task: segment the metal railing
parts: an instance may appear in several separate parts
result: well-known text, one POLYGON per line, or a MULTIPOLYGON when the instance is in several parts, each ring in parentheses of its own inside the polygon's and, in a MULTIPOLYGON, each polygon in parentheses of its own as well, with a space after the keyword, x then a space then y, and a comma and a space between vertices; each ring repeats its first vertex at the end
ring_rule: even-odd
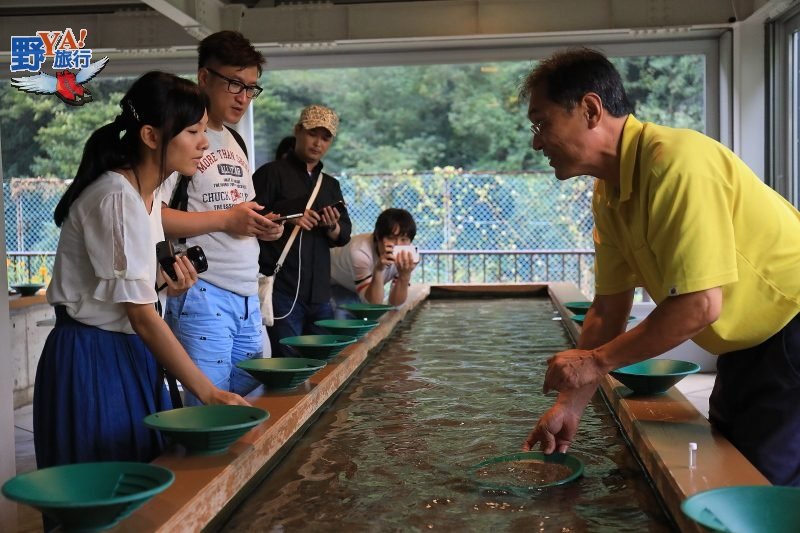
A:
POLYGON ((420 250, 421 260, 414 274, 414 280, 423 283, 509 283, 559 281, 570 281, 577 284, 586 294, 593 293, 593 273, 594 251, 586 249, 563 249, 559 250, 529 249, 522 250, 420 250))
MULTIPOLYGON (((420 264, 414 271, 414 281, 422 283, 515 283, 557 281, 569 281, 575 283, 586 294, 593 294, 593 271, 594 251, 585 249, 564 249, 560 250, 530 249, 526 250, 420 250, 420 264)), ((45 251, 9 251, 9 283, 30 281, 43 276, 42 265, 47 269, 47 278, 51 274, 55 252, 45 251)))
POLYGON ((52 272, 56 253, 53 251, 7 251, 7 273, 9 285, 20 283, 25 283, 36 282, 45 284, 49 282, 52 272))

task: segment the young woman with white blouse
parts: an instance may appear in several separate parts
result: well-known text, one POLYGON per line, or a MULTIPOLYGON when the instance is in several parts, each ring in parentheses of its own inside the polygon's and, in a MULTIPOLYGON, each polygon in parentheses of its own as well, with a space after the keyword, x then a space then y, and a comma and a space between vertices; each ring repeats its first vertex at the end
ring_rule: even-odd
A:
MULTIPOLYGON (((160 184, 171 172, 194 175, 206 145, 206 99, 194 83, 163 72, 150 72, 135 81, 120 103, 122 110, 113 122, 96 130, 87 141, 77 174, 56 208, 54 219, 61 228, 52 281, 47 291, 48 301, 56 307, 56 326, 49 335, 38 366, 34 394, 34 439, 38 467, 101 460, 152 460, 161 450, 160 435, 144 426, 141 420, 150 413, 171 408, 161 368, 175 375, 187 389, 208 404, 248 404, 241 396, 216 388, 191 361, 155 308, 157 262, 151 227, 160 227, 160 205, 152 205, 160 184)), ((182 257, 175 262, 177 281, 165 279, 172 291, 186 290, 198 277, 188 258, 182 257)))

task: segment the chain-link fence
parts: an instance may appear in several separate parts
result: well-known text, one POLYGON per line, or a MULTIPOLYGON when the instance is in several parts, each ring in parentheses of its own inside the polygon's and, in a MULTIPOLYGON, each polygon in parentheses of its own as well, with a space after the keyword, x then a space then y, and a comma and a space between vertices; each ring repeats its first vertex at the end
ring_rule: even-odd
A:
POLYGON ((33 178, 29 179, 3 179, 3 192, 8 279, 9 286, 28 283, 49 283, 53 265, 54 255, 58 241, 59 231, 53 220, 53 212, 67 185, 64 180, 52 178, 33 178))
POLYGON ((412 213, 417 224, 415 243, 423 253, 422 265, 415 271, 414 281, 439 283, 461 283, 573 281, 587 294, 593 294, 593 256, 591 204, 593 180, 588 177, 559 182, 548 172, 467 172, 447 167, 428 173, 407 172, 390 175, 339 176, 355 233, 372 232, 377 215, 387 207, 403 208, 412 213))
MULTIPOLYGON (((412 213, 417 224, 415 243, 423 253, 422 265, 415 271, 415 281, 441 283, 523 282, 538 281, 573 281, 589 295, 593 292, 591 218, 590 207, 593 183, 589 177, 560 182, 548 172, 465 172, 448 167, 425 173, 404 172, 387 175, 338 175, 353 223, 353 233, 371 232, 379 212, 389 207, 403 208, 412 213)), ((52 268, 52 255, 58 242, 58 230, 52 220, 53 211, 67 184, 62 179, 4 179, 3 187, 10 284, 45 280, 52 268)))

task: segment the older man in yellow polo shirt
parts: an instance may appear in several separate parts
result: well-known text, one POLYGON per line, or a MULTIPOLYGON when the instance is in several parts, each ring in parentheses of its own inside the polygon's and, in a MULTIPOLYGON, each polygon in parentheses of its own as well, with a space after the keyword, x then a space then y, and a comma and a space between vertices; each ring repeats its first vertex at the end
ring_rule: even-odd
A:
POLYGON ((549 360, 544 389, 560 391, 555 405, 543 415, 522 446, 526 450, 540 443, 545 452, 566 451, 574 438, 582 413, 606 372, 659 355, 689 339, 719 356, 717 377, 710 401, 710 420, 773 484, 800 485, 800 299, 800 212, 764 183, 731 151, 701 133, 639 122, 634 116, 618 72, 602 53, 586 49, 575 49, 557 54, 539 64, 528 76, 523 93, 528 96, 533 146, 547 157, 559 180, 587 174, 597 178, 593 201, 596 279, 596 294, 576 349, 560 352, 549 360), (644 286, 659 305, 640 325, 627 332, 625 328, 636 286, 644 286))

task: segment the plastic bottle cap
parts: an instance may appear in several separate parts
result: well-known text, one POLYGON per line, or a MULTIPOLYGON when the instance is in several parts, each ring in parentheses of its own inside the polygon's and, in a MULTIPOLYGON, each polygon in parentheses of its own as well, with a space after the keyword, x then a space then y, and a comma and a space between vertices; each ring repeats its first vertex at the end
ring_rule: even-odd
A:
POLYGON ((693 442, 690 442, 689 445, 689 449, 692 450, 697 450, 697 443, 693 442))

